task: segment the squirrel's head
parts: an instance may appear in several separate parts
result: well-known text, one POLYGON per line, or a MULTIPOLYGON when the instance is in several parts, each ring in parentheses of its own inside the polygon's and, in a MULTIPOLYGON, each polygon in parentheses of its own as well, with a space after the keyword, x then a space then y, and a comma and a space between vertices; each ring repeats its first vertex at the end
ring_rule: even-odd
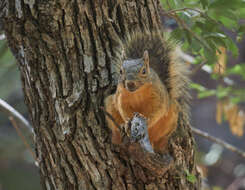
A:
POLYGON ((122 82, 125 89, 126 88, 128 91, 133 92, 135 91, 148 81, 150 75, 149 56, 148 51, 144 51, 143 58, 135 59, 124 60, 120 70, 120 82, 122 82))

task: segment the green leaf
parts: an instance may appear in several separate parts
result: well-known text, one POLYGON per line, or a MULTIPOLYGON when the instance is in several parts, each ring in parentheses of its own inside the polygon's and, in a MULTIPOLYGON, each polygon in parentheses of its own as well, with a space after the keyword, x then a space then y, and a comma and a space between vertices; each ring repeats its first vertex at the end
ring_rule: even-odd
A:
POLYGON ((201 98, 199 99, 204 98, 211 96, 214 96, 216 94, 216 90, 208 90, 204 91, 198 93, 198 98, 201 98))
POLYGON ((244 8, 240 8, 238 13, 238 17, 241 18, 245 18, 245 8, 243 7, 244 8))
POLYGON ((228 49, 229 50, 231 51, 233 56, 236 57, 238 57, 238 48, 236 44, 230 39, 232 38, 228 38, 225 40, 226 46, 228 49))
POLYGON ((211 37, 220 38, 224 38, 222 39, 226 38, 226 35, 222 34, 223 33, 214 32, 212 33, 208 33, 205 35, 203 36, 206 38, 213 38, 211 37))
MULTIPOLYGON (((170 6, 173 9, 177 8, 177 6, 176 6, 176 1, 175 0, 168 0, 168 2, 170 6)), ((166 4, 166 0, 162 0, 163 3, 166 4), (165 2, 165 3, 164 3, 165 2)), ((166 7, 168 7, 167 5, 166 7)))
POLYGON ((183 31, 187 40, 190 45, 192 44, 192 38, 193 38, 189 31, 188 31, 184 29, 183 31))
POLYGON ((230 88, 232 87, 227 87, 225 88, 221 86, 219 86, 217 90, 217 95, 216 93, 217 98, 221 99, 222 98, 226 97, 230 94, 232 89, 230 88))
MULTIPOLYGON (((207 32, 208 33, 212 32, 216 32, 218 28, 216 27, 220 26, 214 21, 216 19, 212 19, 212 17, 209 18, 211 19, 208 19, 206 18, 202 26, 202 28, 203 32, 207 32)), ((209 17, 208 15, 206 16, 209 17)))
POLYGON ((221 9, 219 10, 225 11, 229 9, 237 9, 245 6, 245 2, 241 0, 231 0, 233 1, 229 0, 214 0, 212 1, 211 1, 209 5, 209 9, 221 9))
POLYGON ((237 104, 243 101, 242 100, 240 97, 233 97, 231 98, 230 99, 233 104, 237 104))
POLYGON ((201 56, 197 56, 196 55, 195 60, 192 64, 196 64, 194 65, 198 64, 201 64, 203 62, 203 58, 201 56))
POLYGON ((179 28, 177 28, 170 33, 171 37, 177 40, 181 40, 183 36, 183 30, 179 28))
POLYGON ((204 9, 208 6, 208 0, 200 0, 201 3, 204 9))
POLYGON ((203 54, 207 61, 207 64, 210 65, 211 65, 217 62, 217 58, 216 51, 217 48, 215 47, 213 42, 209 40, 207 40, 208 44, 210 45, 213 50, 213 52, 211 52, 205 48, 203 54))
POLYGON ((225 40, 226 39, 218 38, 213 37, 212 39, 215 44, 219 46, 226 47, 227 49, 226 45, 225 40))
POLYGON ((218 186, 213 186, 212 189, 215 190, 223 190, 223 188, 218 186))
POLYGON ((206 88, 199 84, 195 83, 191 83, 190 86, 190 88, 194 89, 198 91, 198 98, 205 98, 207 97, 216 95, 216 90, 213 89, 211 90, 206 89, 206 88))
POLYGON ((199 84, 195 83, 191 83, 190 86, 190 88, 195 89, 201 92, 206 90, 206 88, 199 84))
POLYGON ((190 173, 188 170, 185 170, 185 172, 187 176, 187 180, 193 184, 196 183, 197 179, 195 175, 191 174, 190 173))
POLYGON ((225 39, 227 39, 227 36, 225 34, 217 32, 211 32, 213 33, 208 33, 204 35, 204 38, 207 40, 211 41, 211 45, 209 46, 216 48, 214 49, 218 49, 219 45, 220 46, 226 47, 225 39))
POLYGON ((245 63, 240 63, 242 64, 236 64, 236 65, 232 67, 227 69, 226 72, 227 75, 234 74, 234 75, 238 75, 242 76, 242 77, 245 81, 245 63))
POLYGON ((240 73, 244 72, 244 68, 239 64, 238 64, 233 67, 227 70, 227 73, 232 74, 242 74, 240 73))
POLYGON ((236 28, 238 28, 238 24, 237 20, 234 20, 230 18, 224 16, 220 16, 218 20, 221 21, 224 26, 231 29, 236 28))
POLYGON ((236 40, 237 42, 241 42, 244 36, 245 32, 245 25, 240 25, 238 30, 237 31, 237 35, 236 40))
POLYGON ((226 11, 223 11, 223 16, 231 19, 232 20, 237 22, 238 20, 238 16, 236 12, 237 11, 235 11, 231 9, 227 9, 226 11))
POLYGON ((241 25, 240 25, 238 29, 239 34, 240 32, 245 33, 245 24, 241 25))

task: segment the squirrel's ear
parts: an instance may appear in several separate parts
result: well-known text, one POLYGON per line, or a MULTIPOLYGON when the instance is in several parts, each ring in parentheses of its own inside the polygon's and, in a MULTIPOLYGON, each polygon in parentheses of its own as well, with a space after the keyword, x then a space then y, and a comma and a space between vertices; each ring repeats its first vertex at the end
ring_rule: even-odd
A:
POLYGON ((143 56, 144 63, 147 67, 148 69, 149 67, 149 54, 147 50, 145 50, 143 56))

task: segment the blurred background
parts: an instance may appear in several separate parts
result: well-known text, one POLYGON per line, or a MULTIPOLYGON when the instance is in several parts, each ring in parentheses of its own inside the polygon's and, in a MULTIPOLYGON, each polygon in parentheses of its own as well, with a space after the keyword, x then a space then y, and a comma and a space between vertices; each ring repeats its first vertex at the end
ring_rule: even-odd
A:
MULTIPOLYGON (((6 115, 0 111, 0 190, 14 190, 18 189, 33 190, 39 190, 40 188, 38 168, 35 166, 33 158, 14 128, 6 115)), ((206 189, 221 190, 245 190, 245 159, 238 155, 230 151, 225 149, 219 145, 202 137, 195 135, 197 146, 197 160, 201 172, 205 179, 204 181, 206 189)), ((211 135, 219 138, 245 151, 245 137, 243 134, 243 126, 238 134, 234 132, 234 128, 232 129, 228 121, 224 121, 218 124, 217 117, 217 106, 218 102, 216 96, 211 96, 201 99, 197 97, 199 93, 195 90, 192 90, 191 112, 192 116, 191 122, 193 126, 207 132, 211 135)), ((20 75, 15 60, 7 46, 6 38, 0 32, 0 98, 12 106, 22 114, 25 118, 29 120, 27 109, 25 105, 22 91, 20 75)), ((191 77, 193 81, 204 86, 208 89, 213 89, 217 88, 219 81, 212 79, 209 73, 201 69, 191 77)), ((237 43, 239 50, 239 56, 235 59, 228 51, 227 56, 227 65, 231 67, 239 63, 245 63, 245 40, 241 40, 237 43)), ((229 79, 235 81, 236 88, 245 89, 245 82, 235 75, 230 75, 229 79)), ((28 129, 19 126, 26 140, 33 148, 32 137, 28 129)), ((171 19, 165 18, 163 21, 167 27, 173 28, 177 27, 176 23, 171 19)), ((239 110, 245 110, 245 102, 239 102, 239 110)), ((226 31, 229 36, 235 40, 236 34, 230 31, 226 31)))
MULTIPOLYGON (((38 169, 34 164, 32 156, 26 147, 9 120, 7 115, 0 111, 0 190, 14 190, 18 189, 29 190, 37 190, 41 189, 40 187, 38 169)), ((21 84, 20 75, 16 62, 12 54, 8 48, 6 41, 3 34, 0 34, 0 98, 5 101, 12 106, 22 114, 25 118, 29 119, 26 106, 25 107, 21 84)), ((19 126, 22 132, 29 144, 33 146, 32 140, 32 136, 28 129, 19 126)))

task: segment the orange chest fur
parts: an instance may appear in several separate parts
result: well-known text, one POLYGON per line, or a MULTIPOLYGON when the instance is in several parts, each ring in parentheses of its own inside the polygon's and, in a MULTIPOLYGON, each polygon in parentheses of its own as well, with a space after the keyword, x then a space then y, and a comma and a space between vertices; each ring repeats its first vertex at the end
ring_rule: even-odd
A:
POLYGON ((129 91, 122 87, 120 87, 118 95, 117 100, 116 99, 118 105, 119 111, 125 119, 126 118, 131 118, 135 112, 141 113, 142 114, 146 117, 150 116, 153 112, 156 104, 159 100, 158 99, 154 94, 154 89, 152 85, 153 84, 148 83, 146 84, 145 84, 137 90, 133 92, 129 92, 129 91))

